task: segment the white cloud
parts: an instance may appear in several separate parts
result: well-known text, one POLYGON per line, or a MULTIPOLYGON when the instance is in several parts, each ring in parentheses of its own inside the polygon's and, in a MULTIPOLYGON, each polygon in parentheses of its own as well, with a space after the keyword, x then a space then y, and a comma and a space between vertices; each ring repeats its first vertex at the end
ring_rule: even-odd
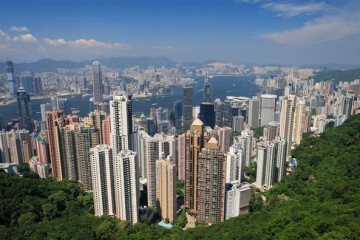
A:
POLYGON ((164 51, 174 51, 178 50, 174 47, 170 46, 155 46, 151 47, 152 49, 164 51))
POLYGON ((44 38, 44 42, 50 45, 57 46, 65 45, 73 47, 95 48, 116 49, 127 48, 131 47, 130 46, 126 44, 114 43, 110 43, 98 41, 94 39, 78 39, 74 40, 56 39, 50 39, 46 38, 45 40, 44 38))
POLYGON ((333 40, 344 38, 351 35, 355 34, 360 33, 360 11, 352 13, 352 15, 348 13, 345 17, 340 15, 336 16, 327 16, 318 18, 313 21, 305 23, 302 27, 296 29, 285 31, 265 34, 260 37, 271 40, 274 42, 287 45, 303 46, 307 46, 322 43, 333 40))
POLYGON ((327 4, 323 2, 315 3, 307 3, 301 4, 280 2, 268 2, 270 3, 263 4, 262 7, 268 9, 269 9, 277 13, 276 16, 279 17, 292 17, 304 14, 311 14, 322 11, 326 10, 329 8, 327 4))
POLYGON ((23 26, 12 26, 10 29, 10 31, 17 32, 25 32, 30 30, 26 27, 24 26, 23 26))
POLYGON ((58 46, 67 44, 67 41, 63 39, 51 39, 45 38, 47 39, 43 39, 45 43, 50 44, 48 45, 58 46))
POLYGON ((0 41, 2 39, 7 41, 11 41, 11 38, 4 32, 0 29, 0 41))
POLYGON ((25 35, 20 35, 13 38, 14 41, 32 42, 36 42, 37 40, 38 39, 31 34, 23 34, 25 35))

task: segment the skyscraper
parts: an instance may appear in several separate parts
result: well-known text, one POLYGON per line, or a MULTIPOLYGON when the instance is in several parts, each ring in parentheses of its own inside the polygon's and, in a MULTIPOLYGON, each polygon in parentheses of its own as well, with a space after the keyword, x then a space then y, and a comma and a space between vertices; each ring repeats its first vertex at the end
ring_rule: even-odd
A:
POLYGON ((214 128, 215 124, 215 117, 214 104, 209 102, 204 102, 200 104, 200 108, 199 119, 203 122, 204 126, 209 126, 212 128, 214 128))
POLYGON ((295 144, 300 144, 304 130, 305 114, 305 101, 301 99, 297 101, 296 106, 294 120, 294 128, 293 139, 291 139, 297 143, 295 144))
POLYGON ((116 217, 124 221, 129 221, 133 223, 137 223, 139 219, 139 187, 139 179, 138 164, 136 158, 136 153, 129 150, 121 150, 116 156, 114 162, 114 187, 115 191, 116 211, 116 217))
POLYGON ((96 105, 102 103, 103 103, 103 90, 102 75, 99 61, 95 61, 94 60, 92 69, 93 85, 93 94, 94 98, 93 99, 94 105, 96 105))
POLYGON ((286 140, 288 145, 287 154, 287 158, 291 157, 290 156, 290 149, 291 151, 290 145, 292 140, 293 128, 295 111, 296 101, 296 96, 294 95, 288 95, 281 100, 281 109, 280 126, 280 130, 279 134, 281 138, 286 140))
POLYGON ((192 211, 196 213, 197 207, 197 199, 198 193, 197 195, 198 167, 198 157, 200 152, 204 145, 203 124, 200 119, 196 119, 191 125, 189 130, 185 133, 185 196, 184 205, 192 211))
POLYGON ((204 102, 207 103, 211 103, 212 101, 212 87, 210 83, 208 81, 208 76, 205 77, 204 86, 204 102))
POLYGON ((111 147, 113 148, 113 152, 116 156, 121 150, 127 150, 132 149, 132 99, 130 95, 120 94, 121 95, 114 96, 110 103, 111 132, 111 147))
POLYGON ((217 141, 213 136, 201 151, 199 155, 197 192, 198 196, 197 211, 197 221, 207 223, 216 223, 224 221, 225 181, 225 169, 226 161, 223 153, 220 149, 217 141))
POLYGON ((9 92, 10 94, 14 96, 16 95, 16 91, 15 82, 16 82, 15 78, 13 62, 11 60, 7 60, 6 64, 7 74, 7 81, 9 92))
POLYGON ((277 122, 273 122, 275 121, 271 122, 266 126, 264 128, 263 132, 263 136, 267 141, 271 141, 275 139, 275 138, 279 136, 280 128, 280 124, 277 122))
POLYGON ((239 216, 240 214, 244 214, 249 212, 249 203, 251 195, 251 189, 250 184, 246 183, 247 182, 241 183, 238 181, 233 181, 235 182, 228 183, 226 184, 225 203, 225 220, 226 220, 230 218, 239 216))
POLYGON ((176 218, 176 211, 177 207, 176 196, 176 166, 173 162, 170 154, 166 159, 162 158, 156 161, 156 197, 159 209, 160 209, 162 219, 167 219, 172 223, 176 218))
POLYGON ((185 181, 185 144, 185 134, 183 134, 178 136, 178 156, 177 163, 178 171, 178 175, 177 175, 179 180, 181 180, 185 181))
POLYGON ((259 126, 259 122, 260 104, 260 100, 257 98, 255 97, 249 100, 249 107, 248 124, 251 126, 249 127, 255 128, 259 126))
POLYGON ((184 87, 183 92, 183 129, 185 133, 188 129, 189 129, 192 122, 192 110, 193 104, 192 100, 193 94, 193 88, 191 87, 184 87))
POLYGON ((275 95, 263 94, 265 95, 261 95, 261 126, 264 126, 268 124, 269 122, 274 121, 275 108, 276 104, 276 100, 277 96, 275 95))
POLYGON ((114 185, 114 179, 113 156, 112 149, 107 145, 99 145, 90 150, 92 179, 93 186, 94 206, 95 215, 98 216, 107 215, 114 216, 116 212, 115 192, 114 185))
POLYGON ((34 129, 34 124, 32 119, 31 112, 30 97, 29 95, 23 87, 20 87, 17 92, 17 98, 18 110, 20 122, 21 129, 22 128, 29 130, 31 133, 34 129))

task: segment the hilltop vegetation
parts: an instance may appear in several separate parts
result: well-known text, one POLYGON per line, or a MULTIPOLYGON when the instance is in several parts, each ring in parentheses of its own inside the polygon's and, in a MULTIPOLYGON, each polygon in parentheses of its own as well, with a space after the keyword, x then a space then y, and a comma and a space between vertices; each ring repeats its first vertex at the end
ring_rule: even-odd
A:
POLYGON ((317 82, 325 81, 329 80, 333 80, 334 85, 336 86, 341 81, 352 81, 360 78, 360 68, 355 68, 357 69, 344 70, 346 71, 340 70, 328 71, 324 71, 317 73, 315 76, 309 77, 312 78, 317 82))
POLYGON ((293 153, 299 164, 295 172, 288 176, 273 189, 266 194, 267 202, 263 205, 258 203, 253 213, 228 220, 228 221, 208 227, 201 226, 185 231, 178 226, 168 230, 153 225, 137 224, 132 227, 129 223, 106 217, 99 218, 92 215, 93 209, 91 195, 84 193, 77 183, 67 181, 59 182, 28 177, 11 176, 0 172, 0 239, 360 239, 360 114, 349 119, 341 126, 333 129, 329 129, 319 137, 305 137, 300 145, 293 153))

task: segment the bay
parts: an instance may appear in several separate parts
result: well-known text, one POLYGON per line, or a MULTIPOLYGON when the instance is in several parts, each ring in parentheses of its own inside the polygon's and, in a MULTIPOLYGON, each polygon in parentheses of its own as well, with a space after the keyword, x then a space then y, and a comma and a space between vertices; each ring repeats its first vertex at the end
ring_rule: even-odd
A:
MULTIPOLYGON (((212 99, 219 98, 223 101, 228 96, 238 96, 251 97, 257 94, 260 90, 257 85, 254 84, 255 80, 255 76, 217 76, 208 79, 212 87, 212 99)), ((148 116, 151 107, 163 107, 172 109, 174 102, 178 100, 182 100, 182 88, 176 87, 172 87, 173 95, 161 96, 156 96, 149 98, 141 98, 133 100, 133 113, 137 115, 143 113, 148 116)), ((91 104, 88 97, 76 96, 65 96, 68 100, 68 108, 72 110, 80 110, 80 116, 83 117, 87 115, 91 108, 91 104)), ((3 122, 6 123, 18 117, 17 103, 11 103, 11 104, 0 106, 0 114, 3 118, 3 122)), ((192 84, 193 88, 193 105, 199 105, 203 100, 203 95, 204 77, 197 77, 195 83, 192 84)), ((51 99, 31 99, 32 115, 35 120, 41 120, 40 108, 40 104, 49 103, 51 99)))

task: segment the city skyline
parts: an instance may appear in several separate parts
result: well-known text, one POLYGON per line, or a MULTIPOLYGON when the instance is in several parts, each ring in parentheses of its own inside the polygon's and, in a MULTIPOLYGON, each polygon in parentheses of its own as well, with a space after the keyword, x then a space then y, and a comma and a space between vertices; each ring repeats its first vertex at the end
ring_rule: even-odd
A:
POLYGON ((319 1, 289 1, 249 0, 179 1, 101 1, 96 0, 88 1, 18 1, 3 1, 0 5, 0 52, 4 62, 8 56, 16 62, 27 62, 45 58, 79 60, 118 56, 167 56, 177 62, 192 61, 203 61, 214 59, 239 63, 310 64, 343 63, 360 64, 359 51, 360 27, 357 23, 360 17, 360 3, 354 0, 342 1, 333 0, 319 1))

